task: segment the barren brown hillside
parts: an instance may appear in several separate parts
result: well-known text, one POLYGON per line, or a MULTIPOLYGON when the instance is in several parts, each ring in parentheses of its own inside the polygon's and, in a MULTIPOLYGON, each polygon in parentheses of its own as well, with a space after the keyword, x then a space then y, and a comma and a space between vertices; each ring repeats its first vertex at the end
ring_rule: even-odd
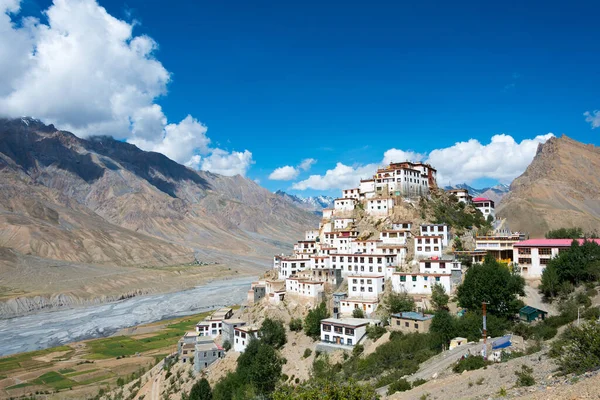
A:
POLYGON ((563 227, 581 227, 585 232, 598 231, 600 226, 600 148, 578 142, 563 135, 559 138, 553 138, 539 146, 536 156, 525 172, 512 182, 509 194, 503 199, 497 213, 499 217, 506 218, 512 230, 528 232, 531 237, 542 237, 548 230, 563 227))
MULTIPOLYGON (((257 273, 269 267, 272 255, 287 251, 292 243, 301 238, 303 231, 318 224, 318 216, 294 206, 243 176, 228 177, 190 169, 158 153, 145 152, 132 145, 105 136, 85 140, 30 118, 0 119, 0 256, 0 292, 0 298, 39 295, 51 296, 64 293, 65 285, 48 285, 48 276, 55 282, 71 282, 69 289, 75 292, 82 288, 110 286, 114 295, 129 293, 132 287, 122 276, 124 267, 137 282, 133 287, 144 291, 143 278, 148 275, 148 283, 155 291, 158 272, 148 273, 148 268, 188 265, 188 269, 172 271, 173 277, 160 276, 168 287, 185 285, 187 273, 189 287, 198 284, 198 266, 206 270, 217 264, 227 266, 220 274, 257 273), (102 276, 111 277, 109 282, 101 282, 102 276)), ((210 270, 203 275, 215 277, 210 270)))

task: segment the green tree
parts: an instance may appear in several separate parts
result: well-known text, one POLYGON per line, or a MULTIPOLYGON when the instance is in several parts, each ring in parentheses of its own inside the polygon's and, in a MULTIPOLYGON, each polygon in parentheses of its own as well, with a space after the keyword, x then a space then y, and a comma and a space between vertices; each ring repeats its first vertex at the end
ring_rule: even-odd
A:
POLYGON ((282 369, 283 361, 279 356, 273 347, 260 340, 251 340, 246 349, 239 357, 236 372, 242 378, 243 382, 248 383, 254 387, 259 394, 267 394, 272 392, 280 378, 282 369))
POLYGON ((294 318, 290 321, 289 326, 290 330, 295 332, 297 331, 301 331, 302 329, 302 320, 299 318, 294 318))
POLYGON ((212 395, 212 391, 209 382, 204 378, 202 378, 192 386, 187 400, 212 400, 213 396, 212 395))
POLYGON ((326 305, 323 301, 319 306, 309 311, 305 319, 304 324, 304 329, 307 336, 311 337, 316 340, 320 337, 320 328, 321 320, 325 319, 329 317, 329 313, 327 309, 326 305))
POLYGON ((600 367, 600 322, 596 321, 584 322, 580 327, 574 326, 568 327, 561 339, 554 344, 550 354, 557 358, 557 362, 562 372, 566 374, 571 373, 583 373, 600 367))
POLYGON ((488 254, 485 258, 483 264, 478 264, 474 265, 467 271, 463 282, 457 289, 457 297, 459 306, 471 310, 480 310, 483 302, 488 302, 487 308, 490 314, 502 317, 513 317, 524 304, 518 299, 518 295, 525 296, 524 289, 525 283, 523 278, 519 275, 510 271, 504 264, 496 261, 492 255, 488 254))
POLYGON ((448 311, 444 309, 440 309, 435 313, 430 326, 430 332, 438 337, 439 341, 443 344, 447 344, 452 338, 456 337, 456 324, 455 319, 448 311))
POLYGON ((548 231, 545 236, 548 239, 578 239, 583 237, 583 230, 580 228, 558 228, 560 229, 552 230, 548 231))
POLYGON ((365 318, 365 315, 362 309, 358 308, 355 308, 352 313, 353 318, 365 318))
POLYGON ((390 314, 409 311, 414 311, 415 307, 415 303, 413 298, 406 293, 390 293, 387 298, 386 304, 390 314))
POLYGON ((551 298, 557 295, 559 291, 560 287, 560 281, 559 277, 558 272, 554 263, 550 263, 544 270, 542 274, 541 283, 539 287, 539 291, 546 297, 551 298))
POLYGON ((267 317, 263 322, 258 332, 258 336, 264 343, 272 346, 277 349, 283 347, 287 341, 286 332, 282 322, 278 320, 274 320, 267 317))
POLYGON ((448 304, 450 296, 446 293, 444 288, 441 284, 435 283, 432 287, 432 292, 431 301, 434 307, 434 309, 438 311, 443 309, 447 309, 448 304))

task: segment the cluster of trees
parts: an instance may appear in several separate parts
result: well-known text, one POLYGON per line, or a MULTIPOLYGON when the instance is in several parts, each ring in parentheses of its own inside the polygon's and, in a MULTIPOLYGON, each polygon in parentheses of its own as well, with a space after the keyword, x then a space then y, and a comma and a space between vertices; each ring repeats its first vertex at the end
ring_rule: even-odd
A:
POLYGON ((585 241, 580 245, 578 240, 573 240, 571 247, 568 250, 560 252, 558 256, 550 260, 542 275, 541 284, 539 288, 540 292, 548 298, 552 298, 560 294, 567 294, 573 291, 574 287, 583 282, 596 282, 600 280, 600 246, 593 241, 585 241))
POLYGON ((561 371, 566 374, 571 373, 582 373, 600 368, 600 322, 596 320, 584 322, 581 326, 570 325, 562 335, 560 340, 555 342, 549 354, 556 358, 561 371))
POLYGON ((435 312, 429 332, 435 337, 435 342, 439 345, 445 345, 453 338, 458 336, 465 337, 469 340, 477 340, 481 337, 482 317, 482 303, 486 302, 488 311, 487 324, 488 334, 492 336, 501 336, 510 325, 510 321, 524 304, 517 296, 524 295, 525 282, 522 277, 509 269, 506 265, 495 260, 493 256, 487 255, 482 264, 476 264, 467 270, 464 281, 457 289, 456 297, 460 307, 467 309, 466 313, 460 318, 449 313, 447 306, 449 299, 442 286, 436 284, 432 288, 432 302, 435 312))
POLYGON ((304 330, 306 335, 316 340, 320 337, 320 326, 321 320, 328 318, 329 314, 326 304, 323 302, 316 307, 310 310, 307 315, 304 322, 304 330))
POLYGON ((582 228, 576 227, 574 228, 560 228, 555 230, 551 230, 546 233, 545 237, 548 239, 569 239, 592 238, 598 238, 597 232, 584 233, 582 228))

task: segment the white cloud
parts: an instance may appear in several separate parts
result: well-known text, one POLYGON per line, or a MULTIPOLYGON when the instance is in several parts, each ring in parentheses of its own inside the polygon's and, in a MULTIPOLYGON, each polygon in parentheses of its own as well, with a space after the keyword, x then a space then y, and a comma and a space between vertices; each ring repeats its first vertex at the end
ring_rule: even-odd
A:
POLYGON ((305 180, 293 184, 291 189, 301 190, 312 189, 319 190, 344 189, 357 187, 360 179, 371 177, 378 167, 378 164, 371 164, 355 167, 348 166, 338 162, 335 168, 327 171, 325 175, 312 175, 305 180))
POLYGON ((302 161, 297 168, 299 168, 304 171, 308 171, 317 161, 317 160, 312 158, 308 158, 303 160, 302 161))
POLYGON ((404 151, 393 148, 386 151, 383 158, 383 164, 387 164, 395 162, 413 161, 414 162, 423 160, 426 156, 412 151, 404 151))
POLYGON ((0 114, 14 117, 30 115, 85 137, 96 134, 111 135, 131 142, 146 150, 159 151, 178 162, 190 165, 199 165, 198 154, 204 156, 214 152, 213 162, 203 160, 202 165, 220 165, 226 157, 248 160, 249 151, 229 153, 219 149, 210 149, 205 126, 190 116, 178 123, 169 123, 161 108, 154 100, 166 94, 171 75, 153 55, 158 46, 153 39, 145 35, 134 35, 133 30, 136 24, 114 18, 94 0, 55 0, 45 12, 49 23, 45 24, 34 18, 18 16, 21 0, 0 0, 0 114))
POLYGON ((590 123, 593 129, 596 128, 600 127, 600 111, 596 110, 592 112, 586 111, 584 114, 586 122, 590 123))
POLYGON ((483 144, 474 138, 464 142, 458 142, 450 147, 431 151, 426 161, 438 170, 438 183, 442 186, 450 182, 454 184, 464 182, 469 183, 480 178, 488 178, 495 179, 503 183, 509 183, 526 169, 535 155, 539 143, 543 143, 555 135, 551 133, 540 135, 532 139, 526 139, 518 143, 511 136, 504 134, 494 135, 489 144, 483 144))
POLYGON ((220 149, 214 149, 210 155, 210 156, 203 158, 200 169, 223 175, 229 176, 240 175, 244 176, 249 167, 255 162, 252 159, 252 153, 247 150, 240 152, 234 151, 230 153, 220 149))
POLYGON ((287 181, 295 179, 299 174, 300 171, 296 168, 291 166, 284 166, 275 169, 268 177, 271 180, 278 180, 287 181))
POLYGON ((543 143, 555 135, 551 133, 530 139, 526 139, 518 143, 510 136, 504 134, 494 135, 489 144, 483 144, 474 138, 464 142, 458 142, 454 145, 446 148, 433 150, 427 155, 395 149, 387 150, 384 154, 381 164, 370 164, 351 167, 338 162, 335 168, 326 171, 325 175, 312 175, 307 179, 293 184, 292 188, 298 190, 312 189, 317 190, 343 189, 355 187, 359 184, 359 180, 373 175, 378 167, 394 162, 411 161, 425 161, 438 170, 438 184, 444 187, 449 181, 453 183, 471 183, 480 178, 488 178, 497 180, 503 183, 509 183, 523 172, 531 162, 536 153, 538 144, 543 143))

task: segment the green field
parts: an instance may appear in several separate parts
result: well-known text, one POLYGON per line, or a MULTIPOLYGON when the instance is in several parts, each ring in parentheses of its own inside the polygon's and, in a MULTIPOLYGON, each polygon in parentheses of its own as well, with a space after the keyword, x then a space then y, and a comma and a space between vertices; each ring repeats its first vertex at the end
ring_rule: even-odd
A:
MULTIPOLYGON (((163 358, 173 351, 178 341, 186 331, 194 330, 196 323, 211 313, 208 312, 149 324, 145 327, 158 326, 158 330, 147 337, 125 336, 117 336, 86 341, 83 349, 76 352, 75 347, 67 346, 62 346, 0 358, 0 380, 10 379, 12 374, 43 369, 44 373, 25 382, 6 387, 3 393, 10 397, 14 390, 29 387, 57 392, 65 389, 88 386, 93 387, 112 382, 120 377, 127 379, 131 379, 129 374, 114 372, 112 367, 103 366, 103 360, 133 356, 138 353, 159 359, 163 358), (71 378, 95 372, 97 376, 78 382, 71 378), (67 352, 44 361, 33 359, 57 352, 67 352), (78 366, 84 363, 91 363, 90 369, 82 370, 77 370, 78 366)), ((133 358, 128 363, 141 367, 137 358, 133 358)), ((2 389, 0 389, 0 397, 2 397, 2 389)))

